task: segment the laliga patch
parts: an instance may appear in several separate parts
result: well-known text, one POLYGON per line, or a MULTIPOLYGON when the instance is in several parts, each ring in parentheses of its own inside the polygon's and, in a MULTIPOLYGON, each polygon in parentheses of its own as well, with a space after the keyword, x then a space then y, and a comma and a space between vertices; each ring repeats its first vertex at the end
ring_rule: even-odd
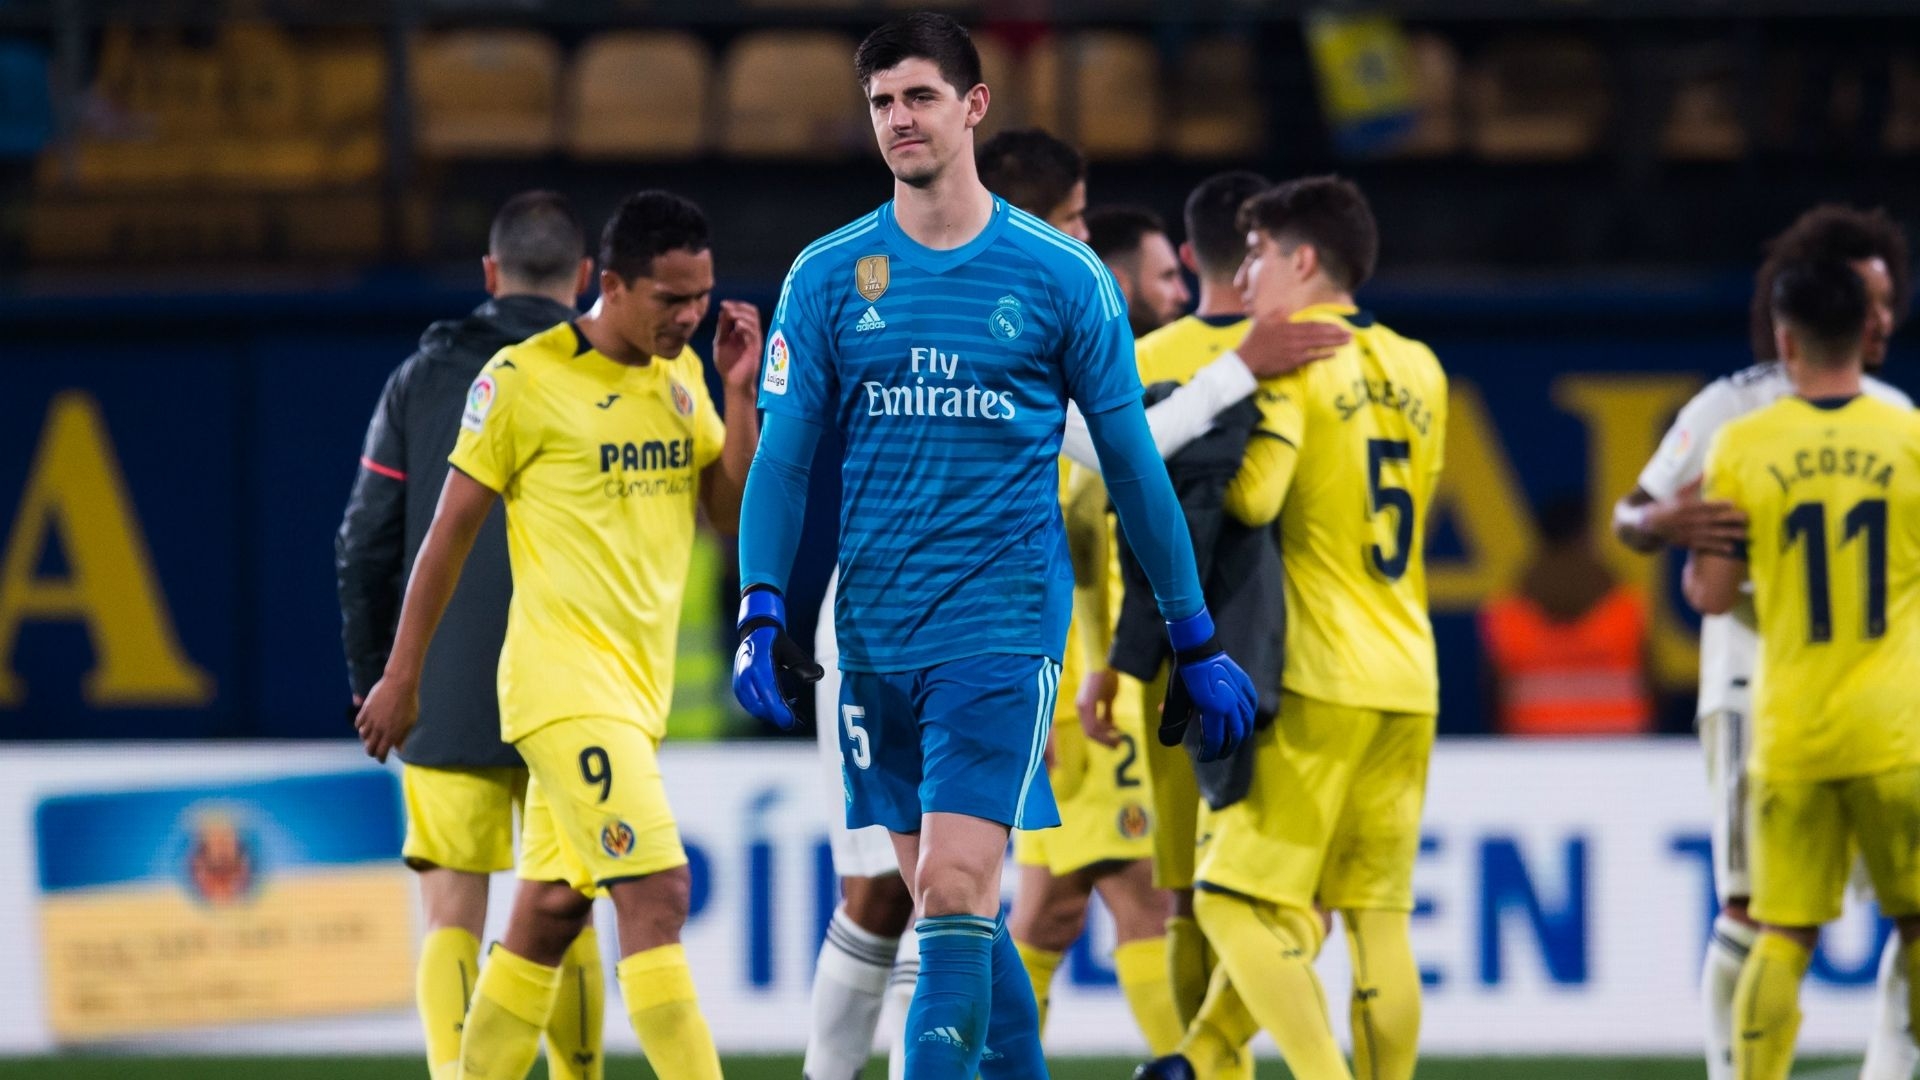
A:
POLYGON ((769 340, 762 389, 768 394, 783 395, 787 393, 791 360, 790 348, 782 330, 776 329, 769 340))
POLYGON ((462 418, 462 427, 475 432, 481 431, 496 394, 495 383, 490 375, 482 374, 471 385, 462 418))
POLYGON ((679 382, 675 381, 671 385, 671 393, 673 404, 677 413, 683 417, 691 417, 695 409, 694 399, 689 391, 679 382))

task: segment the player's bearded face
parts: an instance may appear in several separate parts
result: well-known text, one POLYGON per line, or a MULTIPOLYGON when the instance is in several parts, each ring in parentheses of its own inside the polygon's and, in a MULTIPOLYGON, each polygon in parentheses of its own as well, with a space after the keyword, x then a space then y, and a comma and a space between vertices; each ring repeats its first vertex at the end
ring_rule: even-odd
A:
POLYGON ((1894 327, 1894 286, 1886 262, 1878 257, 1853 261, 1851 265, 1864 281, 1869 301, 1869 317, 1864 350, 1864 363, 1867 370, 1877 370, 1884 364, 1889 339, 1894 327))
POLYGON ((968 134, 985 114, 989 92, 983 83, 960 95, 930 60, 912 58, 872 76, 867 87, 870 115, 879 148, 897 180, 917 187, 934 184, 959 153, 972 153, 968 134))

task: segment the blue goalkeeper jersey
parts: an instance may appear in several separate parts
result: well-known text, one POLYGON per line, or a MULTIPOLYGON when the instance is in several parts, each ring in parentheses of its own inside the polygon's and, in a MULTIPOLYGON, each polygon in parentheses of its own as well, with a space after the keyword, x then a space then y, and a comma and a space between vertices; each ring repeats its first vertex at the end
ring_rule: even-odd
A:
POLYGON ((844 443, 836 629, 842 669, 898 673, 989 652, 1061 656, 1071 607, 1072 582, 1060 509, 1057 459, 1068 397, 1091 415, 1139 400, 1141 390, 1125 306, 1109 273, 1087 247, 995 197, 991 222, 975 239, 954 250, 926 249, 899 229, 890 203, 817 241, 800 253, 786 279, 767 344, 759 406, 840 430, 844 443))

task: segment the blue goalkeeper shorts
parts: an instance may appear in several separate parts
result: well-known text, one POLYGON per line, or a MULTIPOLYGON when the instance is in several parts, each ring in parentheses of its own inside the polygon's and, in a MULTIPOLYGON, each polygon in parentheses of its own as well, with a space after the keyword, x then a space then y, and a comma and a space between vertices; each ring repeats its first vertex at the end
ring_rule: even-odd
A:
POLYGON ((838 724, 849 829, 877 825, 899 833, 918 833, 924 812, 963 814, 1022 829, 1049 828, 1061 823, 1043 760, 1060 676, 1059 662, 1037 655, 985 654, 912 671, 891 673, 843 672, 839 711, 838 724))

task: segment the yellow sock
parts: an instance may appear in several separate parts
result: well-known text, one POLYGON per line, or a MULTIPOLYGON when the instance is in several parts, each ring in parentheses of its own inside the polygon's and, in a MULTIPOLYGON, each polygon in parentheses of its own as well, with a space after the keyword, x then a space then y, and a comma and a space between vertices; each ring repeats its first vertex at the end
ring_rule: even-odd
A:
POLYGON ((707 1023, 699 1009, 695 987, 682 945, 672 943, 627 956, 617 966, 617 975, 634 1031, 653 1070, 663 1080, 721 1080, 720 1061, 707 1023))
POLYGON ((1198 1012, 1207 993, 1210 967, 1207 942, 1194 918, 1175 915, 1166 921, 1166 945, 1169 985, 1178 1020, 1184 1028, 1198 1012))
POLYGON ((1044 1034, 1049 1007, 1051 985, 1056 973, 1064 958, 1063 953, 1016 942, 1016 949, 1032 985, 1038 1013, 1038 1030, 1044 1034))
POLYGON ((1421 978, 1411 950, 1408 913, 1384 911, 1343 911, 1353 975, 1352 1018, 1354 1073, 1369 1080, 1410 1080, 1414 1076, 1421 1016, 1421 978))
POLYGON ((428 1065, 436 1080, 457 1070, 460 1053, 461 1033, 473 988, 479 972, 479 942, 470 932, 457 928, 444 928, 429 932, 423 940, 416 975, 416 1000, 425 1035, 428 1065))
POLYGON ((1801 1017, 1798 1002, 1800 987, 1811 960, 1811 952, 1787 937, 1762 930, 1750 952, 1735 990, 1733 1048, 1735 1076, 1740 1080, 1786 1080, 1791 1070, 1794 1046, 1801 1017))
POLYGON ((462 1034, 459 1080, 523 1080, 537 1056, 540 1035, 552 1012, 560 986, 560 969, 537 964, 496 945, 488 956, 478 980, 462 1034))
POLYGON ((1247 1045, 1259 1031, 1259 1024, 1247 1010, 1223 965, 1214 970, 1205 999, 1198 1013, 1188 1025, 1177 1051, 1189 1060, 1200 1080, 1230 1080, 1253 1077, 1253 1056, 1247 1045))
POLYGON ((1165 937, 1155 937, 1116 945, 1113 956, 1119 984, 1153 1057, 1159 1057, 1172 1053, 1180 1041, 1184 1029, 1174 1005, 1170 981, 1167 941, 1165 937))
POLYGON ((1313 912, 1260 902, 1228 894, 1200 893, 1196 895, 1196 915, 1209 940, 1216 944, 1221 962, 1250 1014, 1273 1037, 1296 1080, 1353 1080, 1330 1026, 1324 995, 1311 963, 1321 938, 1321 921, 1313 912))
POLYGON ((545 1028, 549 1076, 550 1080, 601 1080, 604 1075, 603 1034, 605 1007, 604 974, 595 930, 590 925, 577 938, 564 957, 561 967, 561 989, 551 1017, 545 1028))

